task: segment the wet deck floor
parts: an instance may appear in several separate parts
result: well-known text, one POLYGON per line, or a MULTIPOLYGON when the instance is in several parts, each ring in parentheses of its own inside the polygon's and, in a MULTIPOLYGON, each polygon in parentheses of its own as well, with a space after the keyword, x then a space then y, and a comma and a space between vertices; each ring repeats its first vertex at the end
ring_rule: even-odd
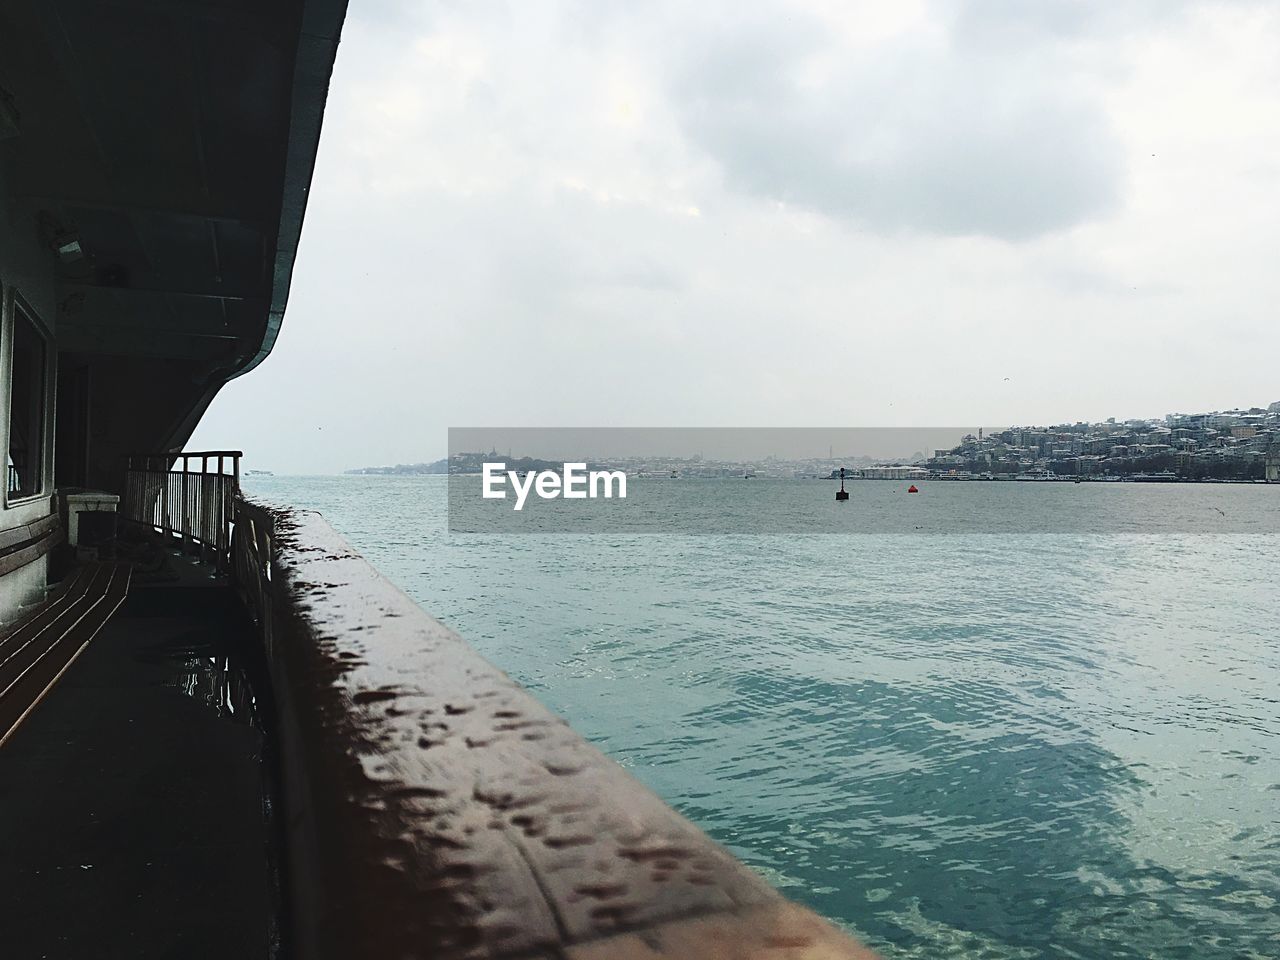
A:
POLYGON ((230 590, 210 584, 207 571, 179 559, 183 579, 167 585, 136 585, 121 609, 0 753, 0 955, 10 958, 261 958, 273 955, 275 912, 264 782, 263 739, 235 651, 249 630, 230 590))

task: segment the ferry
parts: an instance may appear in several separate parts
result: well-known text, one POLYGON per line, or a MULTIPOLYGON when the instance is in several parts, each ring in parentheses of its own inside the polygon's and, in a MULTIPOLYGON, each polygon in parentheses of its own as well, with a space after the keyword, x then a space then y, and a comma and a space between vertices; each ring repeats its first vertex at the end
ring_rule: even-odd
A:
POLYGON ((240 489, 240 451, 187 449, 193 430, 217 393, 270 355, 284 321, 331 76, 345 14, 345 0, 5 0, 0 11, 0 427, 8 459, 0 523, 0 953, 11 958, 536 958, 869 958, 843 931, 786 899, 391 585, 316 512, 255 502, 240 489))

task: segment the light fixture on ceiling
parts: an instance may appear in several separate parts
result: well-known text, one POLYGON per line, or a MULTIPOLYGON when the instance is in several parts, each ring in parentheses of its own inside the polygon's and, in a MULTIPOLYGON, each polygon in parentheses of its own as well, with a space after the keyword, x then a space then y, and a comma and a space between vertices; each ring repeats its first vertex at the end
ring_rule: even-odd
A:
POLYGON ((55 238, 52 245, 60 260, 64 263, 73 263, 83 258, 83 252, 79 237, 73 234, 64 234, 55 238))

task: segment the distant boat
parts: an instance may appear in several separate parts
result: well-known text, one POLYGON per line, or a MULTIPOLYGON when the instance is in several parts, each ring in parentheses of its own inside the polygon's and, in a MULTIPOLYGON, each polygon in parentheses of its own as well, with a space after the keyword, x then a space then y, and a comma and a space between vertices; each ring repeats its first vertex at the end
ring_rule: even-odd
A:
POLYGON ((750 479, 755 478, 756 474, 753 470, 748 470, 744 472, 743 477, 745 479, 750 479))
POLYGON ((252 469, 246 471, 246 476, 274 476, 273 472, 268 470, 252 469))

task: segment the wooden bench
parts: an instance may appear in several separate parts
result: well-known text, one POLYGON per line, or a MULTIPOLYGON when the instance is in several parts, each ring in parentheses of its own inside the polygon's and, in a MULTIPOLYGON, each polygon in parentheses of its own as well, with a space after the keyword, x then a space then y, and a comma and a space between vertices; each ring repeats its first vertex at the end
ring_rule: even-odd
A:
POLYGON ((0 743, 1 747, 83 651, 125 599, 130 581, 130 567, 117 563, 95 563, 80 567, 62 582, 45 602, 23 619, 0 634, 0 743))
POLYGON ((63 539, 58 514, 52 514, 36 521, 0 531, 0 576, 7 575, 46 554, 63 539))

